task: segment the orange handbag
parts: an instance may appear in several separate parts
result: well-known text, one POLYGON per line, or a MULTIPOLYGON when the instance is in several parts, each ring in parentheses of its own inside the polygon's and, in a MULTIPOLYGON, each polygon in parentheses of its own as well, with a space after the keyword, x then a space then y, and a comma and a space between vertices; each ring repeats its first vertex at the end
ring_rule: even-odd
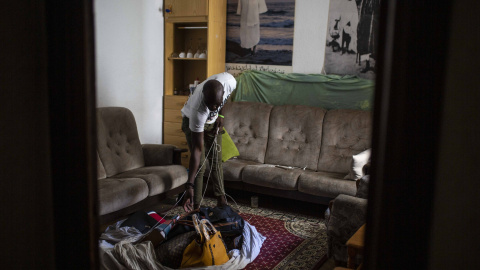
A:
POLYGON ((183 254, 182 262, 180 268, 207 266, 216 265, 221 265, 229 260, 226 247, 220 232, 216 230, 214 226, 206 219, 199 220, 197 214, 193 214, 192 218, 197 235, 197 239, 193 240, 186 248, 183 254))

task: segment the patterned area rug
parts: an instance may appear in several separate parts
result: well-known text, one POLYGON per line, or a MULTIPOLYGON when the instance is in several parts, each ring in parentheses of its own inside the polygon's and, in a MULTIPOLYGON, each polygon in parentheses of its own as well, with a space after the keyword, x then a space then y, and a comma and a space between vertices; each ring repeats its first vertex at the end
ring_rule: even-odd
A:
MULTIPOLYGON (((253 226, 255 226, 258 232, 267 237, 257 258, 245 268, 246 270, 267 269, 319 269, 322 264, 326 261, 327 244, 326 239, 326 228, 323 219, 299 214, 263 208, 252 208, 243 204, 234 205, 233 203, 232 207, 239 210, 240 215, 253 226)), ((205 198, 201 206, 207 206, 214 207, 217 203, 213 199, 205 198)), ((167 213, 168 216, 178 214, 184 214, 182 207, 176 207, 167 213)))

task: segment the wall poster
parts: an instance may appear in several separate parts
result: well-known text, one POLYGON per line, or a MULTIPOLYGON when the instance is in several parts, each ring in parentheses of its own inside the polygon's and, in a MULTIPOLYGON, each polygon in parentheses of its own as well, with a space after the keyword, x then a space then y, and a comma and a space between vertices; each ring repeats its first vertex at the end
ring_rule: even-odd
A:
POLYGON ((238 70, 239 65, 243 69, 269 70, 270 71, 280 70, 284 72, 291 69, 292 64, 294 29, 295 0, 227 0, 227 29, 226 60, 228 72, 238 70), (255 65, 262 65, 260 69, 255 65), (284 66, 290 66, 290 68, 285 69, 284 66))
POLYGON ((376 51, 378 39, 378 29, 380 0, 330 0, 328 27, 326 43, 324 69, 326 74, 351 75, 357 75, 358 77, 375 80, 375 67, 376 51))

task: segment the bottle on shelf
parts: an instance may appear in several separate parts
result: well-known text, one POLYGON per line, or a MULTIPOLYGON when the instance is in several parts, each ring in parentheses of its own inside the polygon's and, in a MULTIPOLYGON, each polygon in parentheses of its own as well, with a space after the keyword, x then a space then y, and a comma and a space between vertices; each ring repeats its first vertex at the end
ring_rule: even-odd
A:
POLYGON ((178 95, 177 87, 176 89, 175 87, 173 94, 174 92, 174 95, 178 95))
POLYGON ((197 87, 199 83, 199 79, 197 76, 197 78, 194 82, 194 87, 197 87))
POLYGON ((190 95, 193 95, 194 91, 196 87, 195 88, 194 84, 189 84, 190 95))

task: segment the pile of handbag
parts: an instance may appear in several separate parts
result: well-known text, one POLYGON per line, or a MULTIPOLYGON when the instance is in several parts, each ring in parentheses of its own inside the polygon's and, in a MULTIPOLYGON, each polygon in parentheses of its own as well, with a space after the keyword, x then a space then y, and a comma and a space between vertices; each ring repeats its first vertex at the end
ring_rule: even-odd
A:
POLYGON ((142 270, 146 269, 157 270, 175 269, 183 267, 188 267, 192 269, 242 269, 255 260, 259 254, 266 238, 256 230, 256 228, 243 219, 229 207, 211 207, 204 207, 181 216, 176 216, 164 221, 159 215, 150 215, 145 212, 137 212, 131 215, 128 219, 119 221, 107 227, 100 237, 99 242, 100 270, 142 270), (152 221, 152 216, 157 219, 152 221))
POLYGON ((243 242, 242 235, 245 223, 242 217, 232 210, 231 206, 213 207, 202 207, 178 218, 171 229, 166 236, 166 240, 155 247, 157 258, 163 265, 172 268, 184 268, 217 265, 221 265, 229 260, 228 252, 233 249, 240 249, 243 242))

